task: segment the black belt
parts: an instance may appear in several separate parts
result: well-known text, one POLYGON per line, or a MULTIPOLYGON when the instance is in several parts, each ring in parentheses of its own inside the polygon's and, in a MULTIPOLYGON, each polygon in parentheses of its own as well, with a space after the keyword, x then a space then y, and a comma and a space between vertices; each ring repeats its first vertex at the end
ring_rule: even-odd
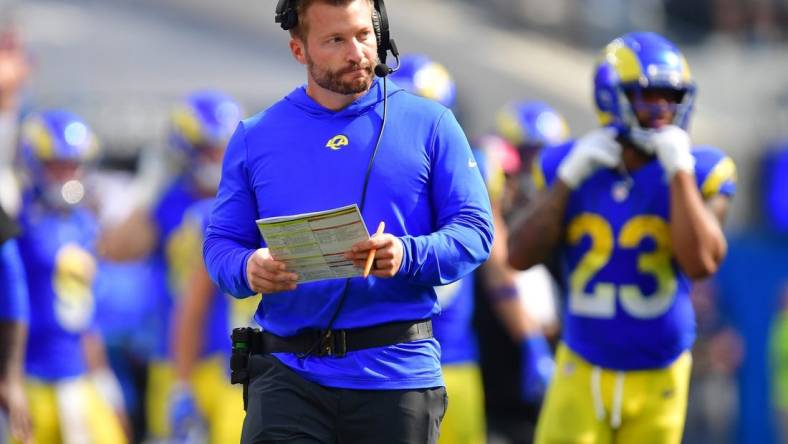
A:
POLYGON ((252 353, 285 353, 308 354, 315 356, 332 356, 339 357, 344 356, 347 352, 432 338, 433 332, 431 319, 424 320, 393 322, 374 326, 342 330, 328 330, 324 331, 310 330, 294 336, 286 337, 278 336, 268 332, 262 332, 262 342, 259 347, 253 347, 252 353))

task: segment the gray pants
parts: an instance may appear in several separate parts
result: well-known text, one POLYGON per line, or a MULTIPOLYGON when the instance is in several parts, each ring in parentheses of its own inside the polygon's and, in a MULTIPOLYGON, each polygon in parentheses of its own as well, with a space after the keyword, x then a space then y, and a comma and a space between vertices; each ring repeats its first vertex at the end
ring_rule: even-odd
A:
POLYGON ((271 355, 253 355, 250 360, 250 384, 248 390, 248 407, 242 434, 242 444, 261 444, 278 443, 317 444, 371 443, 392 444, 430 444, 438 442, 440 424, 447 407, 447 397, 445 387, 410 390, 356 390, 329 388, 305 380, 271 355))

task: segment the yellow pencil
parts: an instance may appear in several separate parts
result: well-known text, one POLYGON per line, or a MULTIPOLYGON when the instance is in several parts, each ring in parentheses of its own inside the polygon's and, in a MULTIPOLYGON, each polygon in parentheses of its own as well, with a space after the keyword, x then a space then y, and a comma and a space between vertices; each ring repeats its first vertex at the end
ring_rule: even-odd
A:
MULTIPOLYGON (((376 253, 376 248, 371 248, 366 259, 363 275, 364 278, 367 278, 370 272, 372 265, 374 261, 374 257, 376 253)), ((381 221, 374 235, 375 236, 381 235, 384 231, 385 225, 384 221, 381 221)))

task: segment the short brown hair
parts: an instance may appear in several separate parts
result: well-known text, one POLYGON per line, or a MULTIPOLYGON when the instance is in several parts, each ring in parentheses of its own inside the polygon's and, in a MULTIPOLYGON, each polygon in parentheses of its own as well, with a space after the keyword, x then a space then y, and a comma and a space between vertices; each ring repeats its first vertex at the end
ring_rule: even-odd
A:
MULTIPOLYGON (((334 6, 343 6, 357 0, 293 0, 296 4, 296 12, 298 19, 297 25, 289 30, 291 37, 300 39, 305 42, 308 31, 308 24, 305 19, 308 8, 315 3, 322 3, 334 6)), ((371 7, 374 8, 373 0, 367 0, 371 7)))

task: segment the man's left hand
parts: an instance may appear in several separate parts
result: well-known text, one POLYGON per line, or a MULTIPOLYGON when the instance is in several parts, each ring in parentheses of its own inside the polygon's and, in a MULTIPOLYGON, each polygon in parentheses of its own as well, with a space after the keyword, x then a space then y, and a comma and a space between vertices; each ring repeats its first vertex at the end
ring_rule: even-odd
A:
POLYGON ((639 130, 633 129, 630 135, 633 141, 642 147, 647 151, 655 154, 670 179, 679 171, 683 171, 689 174, 694 174, 695 160, 691 153, 691 141, 687 132, 678 126, 673 125, 669 125, 658 129, 650 130, 639 130))
POLYGON ((371 249, 376 249, 370 275, 382 278, 389 278, 395 276, 399 270, 402 262, 403 252, 403 247, 401 241, 395 236, 385 233, 383 234, 374 236, 368 240, 362 241, 353 245, 351 251, 345 253, 345 258, 353 261, 354 266, 363 269, 365 265, 368 254, 371 249))

